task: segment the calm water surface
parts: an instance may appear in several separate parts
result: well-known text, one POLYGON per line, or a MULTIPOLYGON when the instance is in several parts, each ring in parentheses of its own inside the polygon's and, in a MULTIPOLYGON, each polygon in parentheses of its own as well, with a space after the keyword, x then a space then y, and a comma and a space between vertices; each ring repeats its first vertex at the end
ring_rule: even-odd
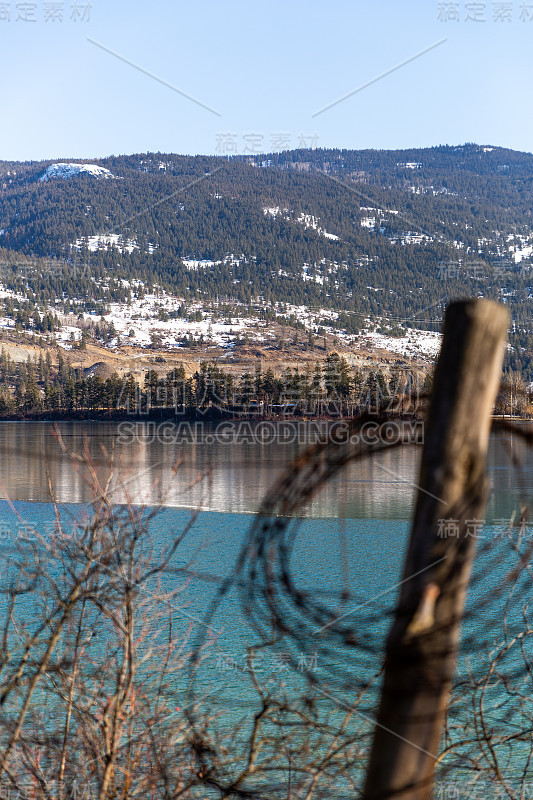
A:
MULTIPOLYGON (((183 426, 124 423, 61 423, 56 427, 49 423, 0 422, 0 483, 3 496, 15 501, 50 502, 50 485, 59 503, 82 503, 91 500, 92 492, 87 473, 75 455, 86 452, 90 455, 100 480, 104 482, 109 472, 110 459, 120 466, 121 482, 112 482, 114 500, 123 503, 127 495, 132 501, 178 508, 201 508, 207 511, 254 513, 264 495, 293 458, 304 449, 313 431, 307 435, 305 425, 281 427, 276 442, 261 443, 251 426, 241 427, 237 436, 230 436, 231 427, 183 426), (178 460, 180 464, 175 473, 171 470, 178 460)), ((410 519, 421 448, 407 446, 382 453, 349 466, 324 488, 308 510, 309 516, 357 519, 410 519)), ((520 486, 524 495, 533 494, 533 456, 515 439, 508 436, 505 441, 493 440, 491 444, 489 471, 493 489, 488 510, 488 520, 504 517, 517 507, 520 486), (519 472, 511 466, 511 455, 524 461, 519 472)))

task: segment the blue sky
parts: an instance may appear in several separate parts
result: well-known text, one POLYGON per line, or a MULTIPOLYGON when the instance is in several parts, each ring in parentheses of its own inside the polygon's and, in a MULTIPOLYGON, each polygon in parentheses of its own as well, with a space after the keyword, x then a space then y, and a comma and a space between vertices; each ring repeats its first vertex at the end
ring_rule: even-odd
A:
POLYGON ((92 0, 90 12, 86 3, 9 0, 0 3, 1 108, 0 159, 95 158, 115 154, 151 151, 186 153, 254 152, 296 147, 397 148, 476 142, 533 151, 533 111, 531 83, 533 54, 533 2, 438 3, 433 0, 362 2, 356 0, 241 2, 230 0, 199 0, 191 2, 92 0), (317 115, 320 110, 346 95, 350 96, 317 115))

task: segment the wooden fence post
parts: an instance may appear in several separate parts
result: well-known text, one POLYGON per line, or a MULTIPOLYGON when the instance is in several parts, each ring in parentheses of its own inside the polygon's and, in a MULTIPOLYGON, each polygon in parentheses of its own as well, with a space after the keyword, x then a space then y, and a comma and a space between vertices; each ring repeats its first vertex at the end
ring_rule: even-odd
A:
POLYGON ((443 721, 455 665, 460 625, 475 547, 475 537, 484 514, 487 494, 485 468, 492 412, 499 384, 506 332, 509 322, 506 308, 485 299, 451 303, 446 312, 442 346, 436 369, 426 430, 414 520, 404 571, 404 579, 393 624, 386 645, 384 681, 364 790, 364 800, 428 800, 431 796, 434 772, 443 721))

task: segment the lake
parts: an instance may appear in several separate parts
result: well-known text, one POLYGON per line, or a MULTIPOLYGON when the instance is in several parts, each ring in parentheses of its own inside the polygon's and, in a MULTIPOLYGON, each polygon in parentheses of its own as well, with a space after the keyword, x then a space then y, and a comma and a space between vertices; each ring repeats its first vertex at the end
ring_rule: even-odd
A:
MULTIPOLYGON (((124 502, 127 494, 134 503, 159 504, 174 508, 200 508, 206 511, 242 513, 253 513, 272 484, 294 457, 316 439, 319 428, 304 422, 271 424, 261 428, 249 423, 212 425, 199 423, 103 423, 0 422, 0 484, 4 495, 15 501, 50 502, 50 484, 59 503, 85 503, 92 497, 86 474, 73 456, 88 451, 101 481, 107 477, 109 459, 120 465, 122 485, 113 484, 115 502, 124 502), (173 475, 172 468, 178 459, 182 463, 173 475)), ((352 519, 410 519, 418 471, 420 448, 407 446, 380 453, 349 466, 323 489, 308 509, 309 516, 352 519)), ((492 491, 487 513, 487 520, 505 518, 516 508, 518 483, 527 491, 533 490, 533 459, 519 440, 508 435, 501 440, 493 437, 488 464, 492 491), (511 465, 514 456, 524 461, 519 475, 511 465)))
MULTIPOLYGON (((191 518, 191 510, 202 510, 173 560, 174 576, 167 581, 181 581, 185 588, 176 611, 179 625, 201 636, 206 611, 225 578, 231 574, 261 499, 295 456, 316 436, 316 427, 302 423, 263 428, 260 436, 255 425, 241 423, 239 428, 204 425, 179 426, 130 423, 0 423, 0 484, 4 498, 0 503, 2 542, 8 553, 10 540, 17 534, 31 538, 32 529, 44 535, 55 519, 49 488, 65 516, 83 519, 93 494, 87 471, 77 455, 89 456, 102 486, 109 476, 111 459, 120 470, 121 480, 111 480, 110 489, 114 502, 162 506, 152 525, 154 541, 161 544, 180 532, 191 518)), ((421 448, 408 446, 383 452, 345 468, 314 497, 298 526, 291 566, 299 590, 321 594, 325 605, 348 619, 373 619, 367 649, 355 654, 347 648, 323 656, 318 640, 307 644, 305 658, 331 687, 331 676, 349 657, 361 681, 376 671, 400 579, 412 512, 421 448), (340 590, 348 591, 350 604, 338 606, 340 590)), ((257 641, 232 589, 222 600, 210 624, 217 637, 197 676, 197 688, 216 707, 223 707, 225 724, 235 724, 239 715, 256 702, 241 668, 246 665, 246 648, 257 641)), ((515 436, 491 439, 489 469, 492 491, 488 507, 484 543, 501 533, 503 523, 533 491, 533 458, 515 436), (522 461, 519 472, 512 461, 522 461)), ((270 649, 257 667, 259 676, 267 682, 295 688, 302 675, 288 676, 283 650, 270 649)), ((478 646, 489 649, 487 631, 474 619, 465 622, 469 636, 478 632, 478 646)), ((486 576, 471 592, 473 597, 493 586, 486 576)), ((371 692, 362 710, 370 713, 376 698, 371 692)), ((496 625, 490 635, 496 637, 496 625)))

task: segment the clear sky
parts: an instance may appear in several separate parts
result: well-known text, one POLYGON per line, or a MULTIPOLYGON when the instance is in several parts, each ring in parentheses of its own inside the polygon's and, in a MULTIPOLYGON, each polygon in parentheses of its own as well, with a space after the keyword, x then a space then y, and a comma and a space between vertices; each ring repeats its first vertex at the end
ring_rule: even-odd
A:
POLYGON ((476 142, 533 151, 533 1, 440 3, 433 0, 387 0, 363 2, 356 0, 271 0, 267 3, 237 0, 199 0, 195 2, 92 0, 90 9, 85 1, 9 0, 0 3, 1 110, 0 159, 95 158, 107 155, 151 151, 197 154, 268 151, 303 146, 359 148, 400 148, 476 142))

